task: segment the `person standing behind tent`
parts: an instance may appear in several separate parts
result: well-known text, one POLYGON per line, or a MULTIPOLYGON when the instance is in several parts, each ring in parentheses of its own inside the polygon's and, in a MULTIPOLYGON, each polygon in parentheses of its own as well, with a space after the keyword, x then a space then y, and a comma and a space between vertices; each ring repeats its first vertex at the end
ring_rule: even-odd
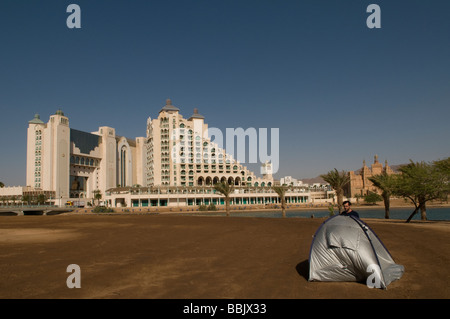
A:
POLYGON ((350 201, 344 201, 343 203, 344 211, 340 213, 340 215, 347 216, 353 216, 357 218, 359 218, 359 214, 351 209, 351 205, 350 201))

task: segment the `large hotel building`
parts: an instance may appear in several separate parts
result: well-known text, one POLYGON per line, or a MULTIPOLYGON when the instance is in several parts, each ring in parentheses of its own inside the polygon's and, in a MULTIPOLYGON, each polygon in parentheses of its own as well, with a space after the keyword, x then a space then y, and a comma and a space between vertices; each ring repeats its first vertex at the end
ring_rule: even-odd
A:
MULTIPOLYGON (((27 159, 26 184, 30 189, 46 191, 52 197, 51 201, 57 204, 63 204, 69 201, 92 201, 96 192, 102 193, 102 199, 110 206, 153 206, 151 196, 138 196, 134 201, 131 195, 137 188, 139 194, 153 192, 149 189, 159 189, 158 193, 181 189, 209 188, 220 181, 235 185, 237 189, 248 187, 256 189, 273 185, 274 181, 271 170, 271 163, 267 162, 262 165, 262 177, 258 177, 224 150, 208 138, 208 127, 203 116, 195 108, 190 118, 184 118, 177 107, 168 99, 155 119, 147 118, 146 137, 129 138, 117 135, 114 128, 102 125, 96 132, 85 132, 71 128, 69 118, 60 110, 50 117, 49 122, 44 123, 37 114, 29 121, 27 139, 27 159), (117 195, 127 193, 129 197, 117 195)), ((203 204, 204 200, 190 199, 182 197, 182 205, 203 204)), ((295 196, 294 202, 306 202, 307 196, 295 196)), ((175 200, 166 199, 162 205, 173 205, 175 200)), ((255 202, 262 203, 264 199, 255 198, 255 202)), ((179 195, 175 202, 180 205, 179 195)))

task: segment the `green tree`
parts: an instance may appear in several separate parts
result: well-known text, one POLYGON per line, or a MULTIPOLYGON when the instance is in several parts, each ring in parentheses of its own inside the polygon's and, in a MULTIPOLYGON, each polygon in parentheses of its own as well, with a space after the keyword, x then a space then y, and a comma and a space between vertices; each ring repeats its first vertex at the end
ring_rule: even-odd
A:
POLYGON ((282 216, 283 218, 286 217, 286 204, 285 195, 286 191, 288 188, 284 186, 272 186, 272 189, 276 192, 280 199, 282 212, 282 216))
POLYGON ((46 197, 44 194, 39 194, 37 197, 37 201, 39 205, 44 205, 47 198, 46 197))
POLYGON ((22 202, 26 202, 27 205, 31 205, 31 196, 29 195, 23 195, 22 198, 22 202))
POLYGON ((94 199, 98 200, 97 201, 97 206, 99 206, 100 202, 100 201, 102 197, 101 191, 97 189, 98 190, 95 190, 93 191, 94 195, 94 199))
POLYGON ((411 200, 415 207, 415 209, 406 221, 409 222, 417 212, 421 211, 421 220, 427 220, 426 211, 426 202, 437 199, 442 199, 448 195, 449 189, 448 177, 438 165, 436 165, 424 162, 416 162, 410 161, 410 163, 399 168, 401 173, 398 177, 395 187, 394 194, 411 200))
POLYGON ((374 192, 370 192, 364 196, 364 201, 369 204, 374 204, 378 201, 382 201, 384 199, 380 195, 374 192))
POLYGON ((2 182, 0 182, 0 188, 3 188, 4 187, 4 183, 2 182))
POLYGON ((390 198, 395 188, 395 177, 394 175, 390 175, 385 172, 381 173, 383 174, 375 175, 369 178, 369 179, 373 184, 376 187, 382 191, 381 195, 384 202, 385 210, 385 219, 389 219, 390 217, 390 198))
MULTIPOLYGON (((447 158, 442 160, 438 160, 433 162, 437 171, 441 173, 443 176, 444 182, 448 185, 450 185, 450 157, 447 158)), ((444 192, 442 200, 448 202, 448 198, 449 192, 448 190, 447 193, 444 192)))
POLYGON ((333 189, 335 190, 337 198, 339 212, 343 211, 342 210, 343 196, 345 187, 347 186, 350 181, 350 178, 348 172, 344 171, 339 171, 335 168, 334 170, 330 171, 326 174, 320 175, 321 178, 325 181, 330 184, 333 189))
POLYGON ((230 214, 230 202, 231 198, 230 196, 231 194, 234 190, 234 185, 231 185, 226 182, 222 182, 214 185, 215 190, 221 194, 225 197, 226 211, 226 216, 229 216, 230 214))
POLYGON ((447 178, 447 180, 450 180, 450 157, 447 158, 442 160, 439 160, 433 162, 433 163, 438 171, 440 171, 443 175, 444 173, 445 178, 447 178))
POLYGON ((330 217, 335 215, 334 211, 334 207, 330 202, 330 205, 328 207, 329 215, 330 217))

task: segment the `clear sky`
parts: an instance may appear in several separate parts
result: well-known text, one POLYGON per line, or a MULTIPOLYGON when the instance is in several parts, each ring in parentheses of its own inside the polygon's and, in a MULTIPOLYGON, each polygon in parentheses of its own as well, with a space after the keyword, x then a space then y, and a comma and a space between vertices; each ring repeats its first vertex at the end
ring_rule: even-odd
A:
POLYGON ((0 179, 6 186, 25 185, 26 169, 26 133, 29 121, 38 112, 45 123, 59 107, 69 117, 71 128, 89 132, 96 131, 99 126, 114 126, 117 134, 131 138, 145 136, 146 118, 156 116, 169 97, 187 118, 197 107, 210 126, 220 128, 280 128, 280 166, 276 178, 290 175, 296 178, 310 178, 334 169, 355 170, 361 167, 364 159, 371 165, 374 154, 394 165, 410 161, 429 161, 450 157, 450 1, 403 0, 387 1, 341 0, 277 1, 255 0, 112 1, 86 0, 55 1, 31 0, 0 0, 0 179), (73 2, 81 7, 81 29, 68 29, 66 7, 73 2), (381 7, 381 29, 368 29, 366 7, 373 2, 381 7))

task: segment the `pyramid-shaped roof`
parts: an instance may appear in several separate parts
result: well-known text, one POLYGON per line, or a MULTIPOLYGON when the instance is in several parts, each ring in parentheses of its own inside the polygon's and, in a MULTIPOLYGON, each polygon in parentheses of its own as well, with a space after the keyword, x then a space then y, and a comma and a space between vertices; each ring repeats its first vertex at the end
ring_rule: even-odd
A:
POLYGON ((166 101, 166 105, 161 109, 159 113, 164 112, 162 111, 171 112, 179 112, 179 108, 176 107, 172 105, 172 103, 171 99, 167 99, 166 101))
POLYGON ((34 118, 28 122, 31 124, 44 124, 44 122, 40 119, 40 115, 39 114, 35 114, 34 118))

